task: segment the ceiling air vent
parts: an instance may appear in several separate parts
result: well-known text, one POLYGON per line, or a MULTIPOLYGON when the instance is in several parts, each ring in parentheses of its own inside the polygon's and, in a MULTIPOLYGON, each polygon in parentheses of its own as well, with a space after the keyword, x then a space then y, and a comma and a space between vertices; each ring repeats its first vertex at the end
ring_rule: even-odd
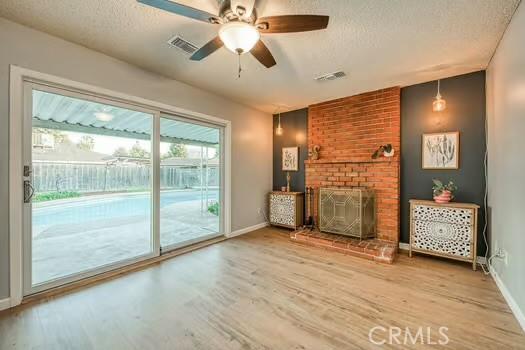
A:
POLYGON ((347 75, 342 71, 337 71, 337 72, 326 74, 315 78, 315 80, 321 82, 325 81, 329 81, 344 77, 347 75))
POLYGON ((171 39, 168 42, 169 45, 176 48, 181 50, 190 55, 191 55, 196 51, 199 49, 196 46, 180 37, 181 36, 176 36, 171 39))

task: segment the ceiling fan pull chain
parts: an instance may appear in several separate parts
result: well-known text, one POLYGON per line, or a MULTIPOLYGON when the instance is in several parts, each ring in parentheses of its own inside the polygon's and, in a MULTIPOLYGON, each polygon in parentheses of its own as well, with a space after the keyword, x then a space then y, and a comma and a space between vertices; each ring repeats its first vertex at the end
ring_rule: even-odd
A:
POLYGON ((241 76, 242 69, 241 64, 241 53, 238 53, 238 78, 242 77, 241 76))

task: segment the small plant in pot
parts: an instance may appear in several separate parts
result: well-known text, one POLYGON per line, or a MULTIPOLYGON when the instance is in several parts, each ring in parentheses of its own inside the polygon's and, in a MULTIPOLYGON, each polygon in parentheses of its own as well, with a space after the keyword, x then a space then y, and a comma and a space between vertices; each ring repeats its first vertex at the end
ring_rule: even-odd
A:
POLYGON ((386 157, 392 157, 394 154, 394 149, 392 145, 390 144, 385 144, 387 145, 383 145, 379 146, 377 150, 373 153, 372 158, 372 159, 376 159, 383 155, 386 157))
POLYGON ((455 185, 453 181, 449 181, 447 185, 437 179, 433 179, 434 186, 432 187, 433 191, 433 198, 436 203, 447 203, 451 201, 454 197, 453 192, 457 190, 457 186, 455 185))

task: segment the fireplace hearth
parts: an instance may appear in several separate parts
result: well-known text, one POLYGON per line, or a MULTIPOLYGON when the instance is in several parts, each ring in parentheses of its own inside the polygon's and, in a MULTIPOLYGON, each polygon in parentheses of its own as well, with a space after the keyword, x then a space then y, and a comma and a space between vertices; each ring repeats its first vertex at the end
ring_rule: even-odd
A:
POLYGON ((305 245, 312 246, 326 250, 362 258, 382 263, 392 264, 395 260, 397 253, 397 243, 378 239, 372 239, 362 240, 346 236, 328 233, 322 233, 315 229, 301 229, 290 233, 290 239, 294 242, 305 245))

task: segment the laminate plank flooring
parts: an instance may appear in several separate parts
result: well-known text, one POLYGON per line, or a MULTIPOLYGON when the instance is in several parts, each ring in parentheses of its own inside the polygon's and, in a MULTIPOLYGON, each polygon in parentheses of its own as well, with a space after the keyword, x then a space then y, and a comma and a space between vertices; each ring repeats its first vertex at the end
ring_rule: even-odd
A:
POLYGON ((381 264, 291 242, 287 231, 273 228, 266 228, 163 261, 150 267, 67 293, 0 312, 0 349, 273 349, 453 349, 525 349, 525 335, 490 276, 472 271, 471 265, 420 256, 411 259, 401 254, 393 265, 381 264), (417 338, 416 344, 397 344, 396 339, 403 343, 407 327, 412 336, 416 336, 419 327, 423 327, 423 338, 417 338), (439 327, 447 327, 448 346, 429 344, 444 338, 438 333, 439 327), (388 329, 392 325, 403 332, 389 344, 388 329), (369 332, 374 327, 382 327, 373 332, 375 342, 387 341, 382 347, 369 341, 369 332))

